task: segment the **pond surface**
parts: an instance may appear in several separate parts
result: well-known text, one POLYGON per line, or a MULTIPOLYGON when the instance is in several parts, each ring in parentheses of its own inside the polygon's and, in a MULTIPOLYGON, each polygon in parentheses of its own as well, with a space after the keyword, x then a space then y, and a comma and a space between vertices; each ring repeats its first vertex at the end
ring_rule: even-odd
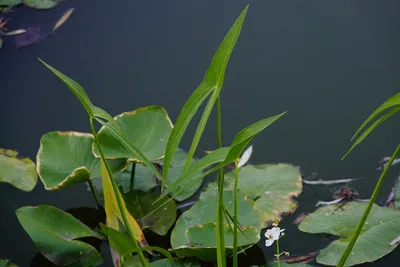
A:
MULTIPOLYGON (((378 159, 391 154, 399 141, 400 126, 398 117, 386 122, 344 161, 339 160, 350 145, 349 140, 362 121, 381 103, 400 90, 400 16, 400 3, 396 1, 305 1, 250 1, 250 7, 241 35, 228 66, 222 97, 223 142, 227 145, 239 130, 262 118, 288 110, 288 115, 254 139, 253 164, 283 162, 299 165, 305 176, 317 171, 319 179, 336 179, 346 177, 364 177, 350 185, 359 192, 361 198, 368 198, 380 173, 375 170, 378 159)), ((200 82, 215 51, 226 32, 248 1, 236 0, 212 1, 121 1, 119 6, 109 1, 68 1, 49 11, 40 12, 23 8, 16 8, 8 25, 10 29, 39 25, 47 32, 68 7, 75 7, 74 15, 52 37, 26 49, 16 50, 13 38, 6 39, 4 48, 0 52, 1 71, 0 108, 1 127, 0 136, 0 147, 14 149, 31 158, 35 158, 41 135, 47 132, 58 130, 90 131, 86 113, 74 96, 65 86, 38 62, 39 57, 81 83, 95 104, 114 114, 148 105, 163 105, 174 121, 184 102, 200 82)), ((8 258, 21 266, 28 266, 35 255, 34 245, 17 221, 14 209, 20 206, 46 204, 65 209, 76 207, 96 207, 84 184, 56 192, 46 192, 40 182, 33 192, 25 193, 0 183, 0 257, 8 258)), ((312 252, 326 245, 331 239, 299 232, 291 223, 300 213, 312 211, 317 200, 331 200, 336 186, 305 186, 299 201, 300 205, 293 215, 284 217, 283 226, 287 235, 281 240, 281 248, 293 254, 312 252)), ((209 123, 198 150, 197 156, 203 156, 202 151, 216 148, 214 117, 209 123)), ((249 252, 248 263, 261 263, 272 258, 274 251, 264 248, 262 239, 259 247, 249 252)), ((396 266, 400 260, 398 249, 381 260, 367 266, 396 266)), ((394 181, 398 176, 399 168, 393 167, 380 194, 380 202, 387 196, 394 181)), ((188 150, 195 127, 192 123, 180 146, 188 150)), ((105 266, 110 266, 108 251, 104 250, 105 266)))

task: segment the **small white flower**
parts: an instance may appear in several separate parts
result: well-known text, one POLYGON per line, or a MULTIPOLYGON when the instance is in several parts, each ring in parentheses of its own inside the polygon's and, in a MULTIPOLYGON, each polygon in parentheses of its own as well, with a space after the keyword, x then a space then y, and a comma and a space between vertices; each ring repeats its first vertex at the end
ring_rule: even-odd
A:
POLYGON ((265 246, 269 247, 270 246, 283 235, 280 234, 285 231, 285 229, 281 229, 278 227, 274 227, 272 228, 267 230, 265 234, 266 239, 265 246))
POLYGON ((251 156, 253 151, 253 146, 251 145, 250 147, 245 150, 240 159, 238 164, 238 168, 242 167, 243 166, 247 163, 251 156))

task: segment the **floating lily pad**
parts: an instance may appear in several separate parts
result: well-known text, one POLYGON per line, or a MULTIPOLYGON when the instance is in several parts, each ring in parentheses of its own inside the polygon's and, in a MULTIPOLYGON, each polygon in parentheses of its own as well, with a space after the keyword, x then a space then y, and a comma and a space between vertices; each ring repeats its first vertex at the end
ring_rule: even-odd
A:
MULTIPOLYGON (((351 202, 341 207, 345 210, 341 210, 338 205, 332 205, 323 207, 318 209, 310 215, 306 216, 299 226, 300 231, 311 233, 325 233, 334 235, 339 237, 339 239, 331 243, 327 248, 323 249, 317 257, 317 262, 325 265, 336 266, 352 237, 356 229, 364 211, 367 207, 367 203, 355 202, 351 202)), ((394 250, 398 244, 391 246, 390 242, 398 236, 400 232, 400 212, 395 210, 374 205, 361 233, 346 262, 345 266, 350 266, 375 261, 394 250)))
MULTIPOLYGON (((280 267, 311 267, 311 266, 306 264, 292 263, 280 262, 280 267)), ((274 263, 267 263, 269 264, 265 266, 267 267, 278 267, 278 263, 276 262, 272 262, 274 263)))
POLYGON ((165 202, 169 200, 167 197, 153 205, 153 204, 159 197, 159 195, 141 191, 135 190, 125 194, 125 200, 128 210, 134 216, 143 230, 147 228, 153 232, 159 235, 166 235, 171 226, 174 224, 176 217, 176 205, 174 201, 170 201, 161 208, 158 208, 165 202))
POLYGON ((37 182, 37 177, 36 168, 34 162, 28 158, 21 158, 18 156, 18 152, 12 150, 0 149, 0 182, 5 182, 10 184, 21 190, 26 191, 32 191, 35 186, 37 182))
MULTIPOLYGON (((216 257, 216 240, 215 229, 217 196, 215 195, 211 195, 203 197, 187 211, 182 214, 178 219, 171 235, 171 241, 172 251, 179 256, 194 256, 206 261, 214 260, 216 257)), ((260 238, 261 222, 259 211, 253 207, 254 202, 239 191, 238 194, 238 221, 242 226, 247 238, 240 232, 238 234, 239 245, 246 248, 258 242, 260 238)), ((227 253, 230 254, 233 247, 231 227, 225 219, 225 245, 227 248, 227 253)), ((224 203, 230 214, 233 214, 233 192, 224 190, 224 203)))
POLYGON ((95 237, 103 240, 102 236, 85 225, 71 215, 51 206, 39 205, 41 206, 33 206, 23 207, 16 210, 17 217, 22 226, 31 238, 35 244, 37 249, 48 259, 56 265, 64 266, 68 265, 83 266, 95 266, 102 263, 102 259, 100 253, 93 247, 81 241, 75 240, 84 237, 95 237))
POLYGON ((10 260, 4 259, 0 259, 0 267, 18 267, 17 265, 13 264, 10 260))
POLYGON ((0 0, 0 6, 5 6, 9 7, 17 5, 22 3, 24 1, 22 0, 0 0))
MULTIPOLYGON (((302 190, 301 174, 298 167, 288 164, 267 164, 263 165, 248 165, 239 169, 238 189, 249 198, 255 201, 255 208, 261 211, 262 220, 265 227, 269 222, 280 218, 281 213, 290 213, 294 211, 297 205, 291 197, 298 196, 302 190)), ((217 194, 217 181, 209 184, 206 190, 202 193, 201 197, 213 196, 217 194)), ((224 189, 233 191, 234 183, 234 176, 232 171, 225 176, 225 182, 224 189)))
MULTIPOLYGON (((136 164, 135 173, 134 188, 145 192, 149 191, 161 183, 160 180, 158 183, 156 177, 149 168, 141 164, 136 164)), ((187 153, 179 148, 174 156, 165 186, 167 189, 169 184, 171 184, 177 180, 183 169, 187 157, 187 153)), ((122 186, 123 190, 125 193, 129 192, 130 188, 131 170, 131 166, 130 166, 121 172, 116 174, 115 177, 118 186, 122 186)), ((202 183, 202 180, 200 180, 195 183, 189 188, 185 191, 175 196, 174 200, 182 201, 192 196, 200 187, 202 183)), ((93 179, 93 183, 99 195, 102 196, 101 179, 93 179)), ((195 174, 187 181, 182 185, 183 187, 191 183, 203 174, 200 170, 199 172, 195 174)), ((198 160, 196 159, 192 159, 192 164, 198 160)), ((171 194, 173 194, 174 190, 171 194)))
MULTIPOLYGON (((84 182, 94 177, 100 177, 100 160, 94 157, 91 150, 94 139, 91 134, 75 132, 50 132, 42 136, 39 150, 37 154, 37 169, 40 177, 44 185, 47 190, 57 190, 75 183, 84 182)), ((126 166, 126 161, 122 160, 108 162, 113 171, 118 171, 122 169, 126 166)))
POLYGON ((24 0, 24 4, 32 8, 41 9, 49 9, 54 7, 62 0, 24 0))
MULTIPOLYGON (((162 158, 164 154, 167 142, 173 126, 171 121, 168 116, 167 112, 161 107, 157 106, 149 106, 132 111, 123 113, 115 117, 114 119, 121 127, 127 136, 135 146, 142 153, 151 161, 162 158)), ((140 162, 119 140, 114 137, 110 130, 103 126, 100 130, 98 134, 106 159, 128 159, 131 161, 140 162)), ((98 149, 94 146, 93 150, 95 155, 99 157, 98 149)))
POLYGON ((158 260, 149 264, 150 267, 199 267, 201 266, 199 262, 194 260, 190 260, 174 259, 174 262, 172 262, 168 259, 161 259, 163 260, 158 260))

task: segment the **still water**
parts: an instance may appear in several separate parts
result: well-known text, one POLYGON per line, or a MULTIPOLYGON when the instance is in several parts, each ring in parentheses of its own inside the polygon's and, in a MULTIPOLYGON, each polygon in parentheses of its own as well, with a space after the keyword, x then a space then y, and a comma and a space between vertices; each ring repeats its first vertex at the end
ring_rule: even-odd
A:
MULTIPOLYGON (((223 117, 223 139, 228 145, 236 132, 259 119, 288 110, 288 114, 254 140, 253 164, 286 162, 298 165, 305 175, 318 171, 319 179, 336 179, 344 177, 363 177, 364 179, 352 184, 362 198, 369 198, 379 174, 375 169, 377 160, 392 153, 399 140, 400 127, 398 117, 388 121, 344 161, 340 163, 340 158, 349 146, 349 139, 360 124, 373 109, 400 89, 400 22, 398 1, 250 1, 250 7, 241 35, 228 66, 222 95, 223 117)), ((175 120, 185 100, 200 82, 209 63, 222 38, 244 6, 249 2, 241 0, 169 1, 121 1, 117 6, 114 2, 100 0, 96 1, 66 1, 53 10, 40 12, 17 7, 8 26, 12 29, 39 25, 45 30, 51 30, 53 24, 68 7, 75 7, 74 13, 68 22, 52 37, 29 48, 16 50, 12 38, 8 38, 0 54, 0 100, 0 116, 1 120, 0 147, 14 149, 34 160, 41 135, 53 130, 89 132, 88 118, 84 110, 69 90, 37 61, 38 56, 81 83, 95 104, 114 114, 148 105, 163 105, 167 110, 171 118, 175 120)), ((21 266, 29 266, 35 254, 34 245, 17 221, 13 208, 5 199, 9 199, 14 207, 43 204, 53 205, 63 209, 78 207, 96 207, 82 184, 57 192, 46 192, 40 183, 32 193, 21 192, 5 184, 0 184, 0 257, 8 258, 21 266)), ((320 249, 331 241, 322 237, 301 233, 290 223, 299 213, 312 211, 317 200, 330 200, 335 186, 304 186, 299 207, 293 215, 285 217, 283 224, 287 234, 281 241, 282 248, 292 254, 305 253, 320 249)), ((215 120, 211 119, 198 151, 215 149, 215 120)), ((272 258, 273 251, 264 249, 262 239, 259 248, 253 249, 247 263, 261 263, 272 258)), ((367 266, 396 266, 400 260, 400 254, 398 249, 381 260, 367 266)), ((385 199, 400 168, 393 168, 381 193, 380 200, 385 199)), ((188 150, 195 127, 193 123, 180 146, 188 150)), ((105 261, 104 266, 110 266, 108 251, 104 249, 105 261)))

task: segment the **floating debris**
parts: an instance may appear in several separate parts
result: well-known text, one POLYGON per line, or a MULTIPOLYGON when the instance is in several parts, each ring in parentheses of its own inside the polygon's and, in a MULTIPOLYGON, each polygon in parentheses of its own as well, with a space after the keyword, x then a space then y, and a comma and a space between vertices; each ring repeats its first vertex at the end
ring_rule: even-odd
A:
POLYGON ((338 198, 340 199, 336 199, 332 201, 319 201, 317 202, 316 207, 321 206, 325 206, 330 205, 337 204, 344 200, 346 198, 338 198))
POLYGON ((307 213, 302 213, 291 223, 293 224, 297 224, 301 223, 304 218, 309 214, 307 213))
POLYGON ((399 236, 390 242, 390 246, 391 246, 395 245, 400 242, 400 236, 399 236))
POLYGON ((333 198, 336 199, 343 198, 346 200, 351 201, 355 199, 359 196, 358 192, 354 189, 347 187, 341 187, 341 188, 334 192, 333 194, 333 198))
POLYGON ((18 48, 26 47, 34 44, 44 39, 49 35, 46 33, 41 32, 40 27, 28 27, 25 33, 21 34, 15 36, 15 41, 17 49, 18 48))
POLYGON ((396 192, 400 183, 400 176, 399 176, 396 181, 384 205, 386 207, 395 208, 395 198, 396 192))
POLYGON ((313 252, 303 255, 295 255, 283 257, 280 258, 281 263, 282 262, 291 263, 295 263, 304 264, 308 263, 314 260, 319 253, 319 251, 315 251, 317 252, 313 252))
POLYGON ((304 180, 303 178, 303 183, 311 185, 328 185, 344 183, 349 183, 359 179, 362 179, 360 178, 345 178, 347 179, 329 180, 304 180))
MULTIPOLYGON (((376 170, 383 170, 387 165, 390 160, 390 157, 385 157, 377 163, 380 165, 376 170)), ((400 158, 395 158, 391 166, 396 165, 394 164, 399 164, 400 162, 400 158)))
POLYGON ((253 147, 252 145, 244 151, 241 158, 240 159, 238 164, 238 168, 240 168, 246 164, 250 158, 253 152, 253 147))
POLYGON ((21 34, 26 33, 26 30, 24 29, 17 29, 19 30, 10 31, 4 34, 4 35, 9 36, 17 35, 21 34))
POLYGON ((71 8, 66 11, 65 12, 56 23, 53 28, 52 31, 53 32, 63 25, 70 17, 72 14, 74 10, 74 8, 71 8))

